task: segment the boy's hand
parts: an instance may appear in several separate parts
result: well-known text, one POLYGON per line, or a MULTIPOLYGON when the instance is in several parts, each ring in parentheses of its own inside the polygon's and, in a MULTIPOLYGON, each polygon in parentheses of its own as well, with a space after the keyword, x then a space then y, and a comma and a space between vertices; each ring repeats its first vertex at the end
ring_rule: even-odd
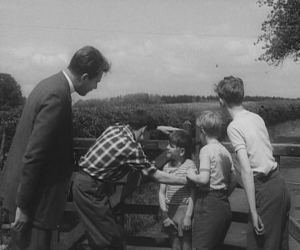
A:
POLYGON ((252 214, 252 219, 254 230, 257 235, 263 235, 264 233, 264 225, 259 215, 258 214, 254 214, 254 217, 252 214))
POLYGON ((171 226, 175 228, 176 230, 177 228, 177 226, 174 221, 169 218, 166 218, 163 222, 163 226, 166 227, 170 227, 171 226))
POLYGON ((192 226, 192 221, 190 216, 185 216, 183 222, 182 229, 186 231, 187 231, 191 230, 192 226))

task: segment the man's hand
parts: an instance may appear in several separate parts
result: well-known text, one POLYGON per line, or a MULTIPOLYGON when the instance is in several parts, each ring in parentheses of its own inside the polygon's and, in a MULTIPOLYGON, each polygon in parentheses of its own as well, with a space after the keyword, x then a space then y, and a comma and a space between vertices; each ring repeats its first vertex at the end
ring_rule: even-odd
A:
POLYGON ((174 221, 169 218, 166 218, 163 222, 163 226, 166 227, 170 227, 171 226, 175 228, 176 230, 177 228, 177 226, 174 221))
POLYGON ((186 231, 187 231, 191 230, 192 226, 192 221, 190 216, 185 216, 183 222, 182 229, 186 231))
POLYGON ((21 208, 17 207, 16 211, 15 220, 11 225, 12 229, 16 231, 21 231, 26 223, 29 221, 28 215, 23 211, 22 210, 21 208))
POLYGON ((258 235, 263 235, 264 233, 264 225, 259 215, 256 213, 257 214, 253 214, 252 217, 252 221, 255 233, 258 235))

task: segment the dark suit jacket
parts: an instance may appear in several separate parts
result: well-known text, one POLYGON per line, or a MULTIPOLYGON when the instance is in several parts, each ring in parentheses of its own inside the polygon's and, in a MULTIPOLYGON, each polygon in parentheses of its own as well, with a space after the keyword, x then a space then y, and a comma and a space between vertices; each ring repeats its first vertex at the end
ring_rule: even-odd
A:
POLYGON ((40 82, 33 90, 28 98, 18 125, 8 156, 5 177, 4 206, 10 210, 13 220, 16 206, 18 206, 26 211, 33 220, 34 224, 43 228, 55 228, 63 212, 69 181, 73 168, 72 133, 72 125, 71 102, 70 89, 67 80, 61 72, 40 82))

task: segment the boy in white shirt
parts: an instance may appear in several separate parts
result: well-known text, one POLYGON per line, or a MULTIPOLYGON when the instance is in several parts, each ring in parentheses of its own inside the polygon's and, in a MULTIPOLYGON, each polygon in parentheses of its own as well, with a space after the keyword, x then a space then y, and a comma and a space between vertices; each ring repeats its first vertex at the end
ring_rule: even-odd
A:
POLYGON ((222 248, 223 242, 231 223, 232 214, 228 197, 233 190, 236 184, 232 159, 231 155, 225 147, 221 144, 219 140, 222 136, 223 125, 223 121, 221 117, 217 112, 209 111, 205 111, 196 119, 196 125, 199 130, 199 136, 196 140, 201 142, 203 146, 200 151, 199 156, 200 164, 197 172, 189 170, 187 175, 187 179, 196 184, 196 196, 194 208, 194 214, 192 228, 192 241, 193 249, 200 250, 214 250, 222 248))
POLYGON ((286 185, 278 170, 278 165, 273 156, 272 148, 267 130, 264 121, 260 116, 245 109, 242 105, 244 94, 244 89, 243 82, 240 78, 229 76, 220 81, 217 85, 215 90, 219 97, 220 104, 228 111, 233 120, 229 125, 227 129, 227 133, 235 151, 241 168, 241 176, 247 199, 250 207, 251 221, 252 225, 249 229, 247 240, 247 249, 260 249, 279 250, 288 249, 288 227, 290 204, 290 196, 286 185))

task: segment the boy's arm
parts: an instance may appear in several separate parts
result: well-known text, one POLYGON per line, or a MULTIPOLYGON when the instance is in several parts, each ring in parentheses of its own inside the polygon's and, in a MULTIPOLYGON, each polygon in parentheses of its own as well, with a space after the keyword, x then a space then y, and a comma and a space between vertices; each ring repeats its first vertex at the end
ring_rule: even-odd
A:
POLYGON ((200 152, 200 156, 199 157, 200 161, 199 174, 197 174, 195 170, 191 169, 188 170, 187 174, 187 178, 191 181, 197 184, 203 185, 207 185, 209 183, 210 175, 210 159, 208 153, 204 147, 200 152))
POLYGON ((159 195, 159 202, 160 208, 163 213, 168 211, 165 200, 166 200, 166 185, 164 184, 160 184, 159 195))
POLYGON ((164 184, 160 184, 159 195, 159 202, 160 208, 162 212, 162 216, 163 224, 165 227, 171 226, 171 225, 175 227, 176 229, 176 224, 170 219, 167 212, 168 212, 168 210, 166 202, 166 185, 164 184))
POLYGON ((255 193, 254 180, 253 173, 251 169, 246 149, 242 148, 241 149, 237 151, 237 157, 239 161, 241 169, 241 175, 242 181, 246 195, 250 209, 250 211, 254 228, 256 232, 258 232, 262 231, 263 225, 258 225, 262 222, 259 222, 260 219, 257 213, 256 206, 255 193))
POLYGON ((194 209, 195 197, 195 189, 193 188, 191 188, 191 195, 188 200, 188 206, 186 212, 185 217, 183 221, 183 229, 186 230, 190 230, 192 226, 192 217, 194 209))

